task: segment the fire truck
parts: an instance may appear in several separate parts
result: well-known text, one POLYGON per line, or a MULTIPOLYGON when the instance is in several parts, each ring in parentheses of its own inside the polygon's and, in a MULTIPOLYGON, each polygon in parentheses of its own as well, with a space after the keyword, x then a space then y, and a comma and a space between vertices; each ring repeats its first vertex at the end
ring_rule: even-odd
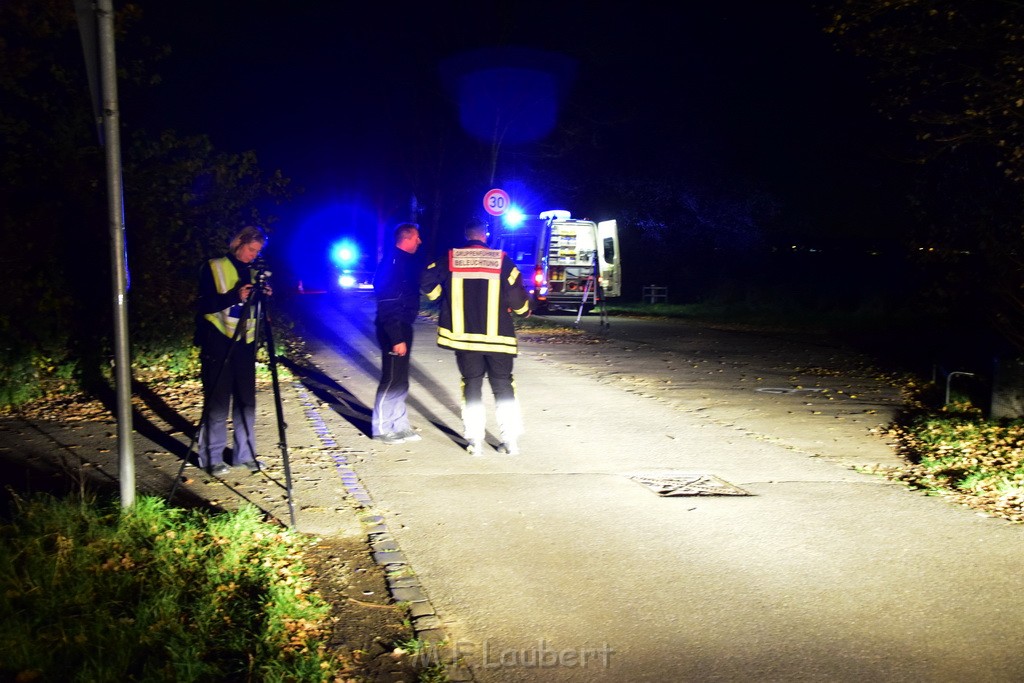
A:
POLYGON ((525 218, 520 222, 502 221, 492 229, 491 244, 507 253, 519 268, 537 311, 589 311, 609 298, 619 297, 621 290, 621 272, 617 224, 615 220, 597 222, 572 218, 570 212, 562 210, 540 212, 538 216, 525 218))

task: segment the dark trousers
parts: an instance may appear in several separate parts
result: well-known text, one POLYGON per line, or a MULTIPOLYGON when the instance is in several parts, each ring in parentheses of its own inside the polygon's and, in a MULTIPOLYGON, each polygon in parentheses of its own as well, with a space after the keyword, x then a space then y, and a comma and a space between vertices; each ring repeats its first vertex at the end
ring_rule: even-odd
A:
POLYGON ((510 354, 469 351, 455 351, 456 359, 462 379, 463 398, 462 413, 465 438, 471 441, 483 441, 486 421, 482 392, 483 378, 487 377, 495 400, 496 416, 502 440, 506 442, 514 441, 522 431, 522 423, 515 391, 513 375, 514 355, 510 354))
POLYGON ((455 351, 456 360, 463 382, 463 399, 468 406, 482 405, 482 390, 483 380, 486 375, 496 401, 511 400, 515 398, 513 383, 513 370, 514 356, 510 354, 496 353, 492 354, 474 351, 455 351))
POLYGON ((255 405, 256 401, 255 376, 255 344, 234 342, 222 335, 218 338, 212 334, 201 350, 201 373, 203 385, 205 419, 199 437, 199 465, 206 468, 224 461, 224 453, 227 446, 227 418, 231 415, 233 426, 233 451, 232 464, 238 465, 255 459, 255 405))
POLYGON ((409 376, 412 346, 412 326, 408 324, 405 334, 407 349, 406 356, 396 356, 391 353, 394 343, 387 336, 378 324, 377 329, 377 337, 382 353, 382 365, 381 376, 375 398, 371 423, 371 432, 374 437, 411 429, 407 414, 406 401, 409 389, 409 376))

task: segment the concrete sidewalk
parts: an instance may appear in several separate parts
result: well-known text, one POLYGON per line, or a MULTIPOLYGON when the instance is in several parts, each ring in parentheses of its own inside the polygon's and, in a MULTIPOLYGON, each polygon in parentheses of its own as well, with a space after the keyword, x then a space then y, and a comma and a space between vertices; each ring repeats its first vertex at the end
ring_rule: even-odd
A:
MULTIPOLYGON (((192 425, 197 423, 201 405, 178 411, 147 391, 135 400, 133 452, 137 495, 172 496, 174 504, 197 504, 230 510, 249 502, 283 524, 309 534, 364 534, 360 511, 371 503, 351 466, 352 459, 366 454, 370 441, 332 410, 326 410, 302 383, 283 370, 280 385, 281 410, 288 463, 287 473, 272 382, 260 381, 257 398, 257 442, 260 458, 268 465, 265 472, 253 475, 244 468, 234 468, 230 474, 218 479, 191 465, 181 468, 182 459, 189 450, 192 425), (290 473, 291 503, 288 483, 290 473)), ((87 483, 90 488, 120 494, 117 426, 110 409, 97 401, 79 401, 58 406, 49 414, 35 413, 0 417, 0 470, 4 481, 20 492, 67 490, 87 483)))
MULTIPOLYGON (((492 453, 473 459, 462 450, 458 433, 458 378, 453 356, 432 344, 433 325, 418 324, 410 407, 423 441, 376 449, 354 465, 382 520, 382 562, 394 559, 416 572, 416 591, 447 641, 435 656, 456 666, 454 676, 483 682, 530 681, 1014 681, 1024 679, 1024 651, 1017 647, 1024 624, 1021 529, 855 470, 885 455, 884 444, 868 430, 892 397, 850 392, 828 408, 805 395, 754 392, 739 375, 766 376, 745 359, 733 358, 736 374, 718 385, 699 378, 721 375, 675 351, 655 350, 655 362, 674 369, 676 381, 697 380, 677 400, 634 381, 615 379, 650 364, 649 351, 634 346, 554 351, 526 343, 515 368, 528 427, 518 459, 492 453), (745 491, 741 496, 659 497, 641 479, 674 479, 693 473, 712 475, 745 491), (798 423, 805 432, 794 441, 790 432, 798 423)), ((318 365, 363 406, 373 397, 376 354, 366 310, 318 308, 326 337, 315 355, 318 365)), ((726 358, 705 365, 730 366, 726 358)))

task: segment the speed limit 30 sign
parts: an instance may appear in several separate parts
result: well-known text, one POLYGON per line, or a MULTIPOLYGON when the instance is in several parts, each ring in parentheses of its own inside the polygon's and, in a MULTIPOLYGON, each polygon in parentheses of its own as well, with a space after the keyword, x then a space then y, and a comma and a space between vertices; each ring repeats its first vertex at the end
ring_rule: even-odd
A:
POLYGON ((501 216, 507 211, 510 205, 509 195, 502 189, 495 188, 490 190, 484 195, 483 202, 484 207, 488 214, 495 216, 501 216))

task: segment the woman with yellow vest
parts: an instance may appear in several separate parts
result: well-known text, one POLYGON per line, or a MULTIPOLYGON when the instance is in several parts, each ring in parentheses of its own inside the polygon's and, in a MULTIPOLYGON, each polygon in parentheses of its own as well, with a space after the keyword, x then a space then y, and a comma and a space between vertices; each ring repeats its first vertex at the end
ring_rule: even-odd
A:
MULTIPOLYGON (((199 465, 215 476, 224 476, 231 471, 225 460, 227 441, 227 419, 230 412, 233 424, 233 448, 231 464, 246 467, 254 473, 264 465, 256 459, 255 432, 255 373, 257 313, 252 303, 256 272, 250 267, 268 241, 266 235, 260 227, 248 226, 238 232, 229 243, 229 254, 206 262, 200 271, 196 341, 200 348, 201 370, 204 393, 204 411, 199 438, 199 465)), ((263 284, 263 294, 270 295, 270 287, 263 284)))

